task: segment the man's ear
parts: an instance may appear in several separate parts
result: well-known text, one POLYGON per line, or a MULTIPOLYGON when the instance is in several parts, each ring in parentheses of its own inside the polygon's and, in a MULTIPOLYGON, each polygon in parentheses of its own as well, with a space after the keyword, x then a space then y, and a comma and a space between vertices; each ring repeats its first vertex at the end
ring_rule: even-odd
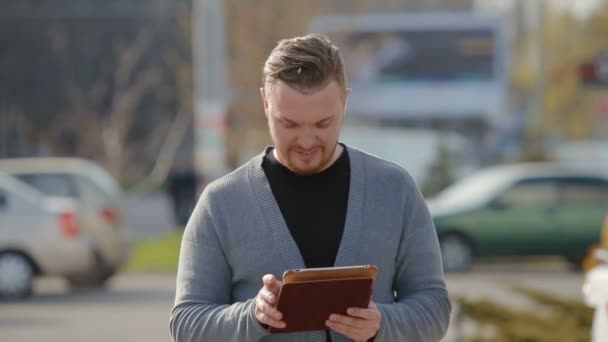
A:
POLYGON ((350 97, 351 93, 352 93, 352 89, 350 88, 346 88, 345 93, 345 102, 347 102, 350 97))
POLYGON ((267 96, 264 85, 263 87, 260 87, 260 94, 263 102, 264 110, 264 114, 268 119, 268 101, 267 96))
POLYGON ((345 115, 346 115, 348 104, 349 99, 352 92, 352 89, 350 88, 346 88, 345 96, 344 101, 344 111, 345 115))

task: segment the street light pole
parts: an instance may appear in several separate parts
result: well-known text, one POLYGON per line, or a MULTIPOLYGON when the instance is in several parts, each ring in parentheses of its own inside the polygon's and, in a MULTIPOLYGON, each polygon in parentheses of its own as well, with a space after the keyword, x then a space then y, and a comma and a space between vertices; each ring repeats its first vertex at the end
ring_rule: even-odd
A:
POLYGON ((529 57, 534 77, 534 82, 531 96, 528 100, 525 123, 527 127, 525 149, 524 153, 525 157, 535 159, 543 157, 545 141, 544 132, 542 128, 542 124, 546 118, 544 111, 544 102, 546 82, 545 77, 544 35, 545 5, 544 0, 532 0, 530 1, 525 1, 525 12, 527 16, 526 20, 529 31, 528 32, 537 41, 532 45, 529 57))
POLYGON ((224 4, 222 0, 193 0, 193 39, 194 57, 193 61, 194 79, 194 150, 195 168, 199 175, 204 177, 204 184, 223 175, 228 171, 226 145, 228 96, 227 79, 227 60, 224 4))

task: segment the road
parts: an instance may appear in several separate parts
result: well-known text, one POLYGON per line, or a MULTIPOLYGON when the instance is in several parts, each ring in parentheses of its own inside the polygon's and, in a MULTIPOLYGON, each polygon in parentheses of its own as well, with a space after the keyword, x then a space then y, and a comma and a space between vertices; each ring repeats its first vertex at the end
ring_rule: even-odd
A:
MULTIPOLYGON (((0 341, 25 342, 35 341, 52 342, 67 342, 80 341, 101 342, 111 341, 115 342, 126 341, 165 342, 170 340, 168 332, 168 315, 172 304, 175 284, 173 275, 143 275, 121 275, 114 279, 109 289, 101 291, 88 291, 77 293, 69 293, 64 283, 58 279, 44 279, 36 283, 36 296, 24 302, 0 304, 0 341)), ((499 267, 485 265, 476 268, 474 272, 458 275, 447 275, 447 282, 450 294, 454 298, 462 296, 472 299, 485 297, 513 305, 530 305, 525 300, 509 291, 510 284, 518 284, 541 289, 572 298, 581 299, 580 288, 582 284, 582 274, 572 273, 560 268, 507 266, 499 267)), ((450 337, 455 332, 450 331, 450 337)), ((445 341, 451 341, 449 336, 445 341)))
POLYGON ((109 289, 100 291, 85 291, 78 293, 69 293, 64 283, 58 279, 46 279, 36 283, 36 296, 22 303, 0 303, 0 341, 23 342, 74 342, 78 341, 101 342, 141 341, 152 342, 165 342, 170 341, 168 330, 168 318, 174 294, 175 277, 166 275, 130 275, 117 277, 112 283, 109 289))

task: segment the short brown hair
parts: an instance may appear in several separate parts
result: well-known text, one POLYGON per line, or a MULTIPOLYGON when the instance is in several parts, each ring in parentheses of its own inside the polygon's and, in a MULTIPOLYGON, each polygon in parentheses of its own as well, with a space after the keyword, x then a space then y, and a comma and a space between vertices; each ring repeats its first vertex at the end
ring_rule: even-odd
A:
POLYGON ((263 70, 262 85, 272 84, 278 79, 299 91, 304 92, 317 89, 322 87, 332 80, 336 81, 342 88, 347 89, 347 83, 343 61, 338 48, 332 44, 328 37, 317 34, 311 34, 304 36, 281 40, 270 54, 265 63, 263 70))

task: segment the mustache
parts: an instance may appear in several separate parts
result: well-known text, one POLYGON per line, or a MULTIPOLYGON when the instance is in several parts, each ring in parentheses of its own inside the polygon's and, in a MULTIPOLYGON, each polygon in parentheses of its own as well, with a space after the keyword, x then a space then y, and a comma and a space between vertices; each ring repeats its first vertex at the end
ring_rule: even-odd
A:
POLYGON ((298 152, 311 152, 319 150, 323 148, 322 146, 315 146, 317 147, 310 148, 294 147, 291 150, 298 152))

